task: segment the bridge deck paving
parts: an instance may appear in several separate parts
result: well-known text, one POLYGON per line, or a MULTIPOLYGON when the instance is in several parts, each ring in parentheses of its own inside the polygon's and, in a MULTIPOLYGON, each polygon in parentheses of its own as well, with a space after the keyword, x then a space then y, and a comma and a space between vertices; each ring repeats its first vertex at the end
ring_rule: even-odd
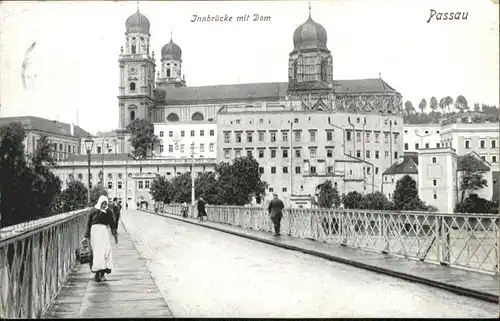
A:
POLYGON ((98 283, 94 280, 88 264, 79 265, 71 272, 61 290, 44 316, 46 318, 123 318, 146 317, 173 317, 171 312, 135 246, 125 227, 121 223, 118 231, 119 243, 115 245, 113 241, 113 253, 114 269, 111 274, 107 274, 107 281, 98 283))
MULTIPOLYGON (((352 248, 335 244, 325 243, 283 235, 276 237, 267 232, 233 226, 232 225, 208 221, 199 222, 197 219, 180 217, 180 216, 163 213, 155 213, 158 215, 198 225, 254 240, 288 249, 302 252, 334 261, 351 265, 377 272, 451 291, 455 293, 498 304, 499 298, 500 279, 498 275, 491 275, 483 273, 411 259, 405 257, 352 248)), ((153 214, 155 212, 147 211, 153 214)))

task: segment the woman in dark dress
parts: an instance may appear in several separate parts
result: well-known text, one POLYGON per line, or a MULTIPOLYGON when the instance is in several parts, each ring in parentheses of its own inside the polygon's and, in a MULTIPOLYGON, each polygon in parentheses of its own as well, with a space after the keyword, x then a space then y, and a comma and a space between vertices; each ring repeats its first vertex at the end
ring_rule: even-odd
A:
POLYGON ((105 275, 111 273, 113 267, 113 263, 110 238, 108 229, 110 229, 116 244, 118 241, 116 223, 111 212, 108 208, 108 200, 106 196, 101 196, 98 201, 89 217, 87 225, 87 229, 85 234, 85 238, 90 240, 92 251, 92 260, 90 264, 91 271, 95 274, 95 280, 98 282, 106 280, 105 275))
POLYGON ((198 201, 197 207, 198 211, 198 217, 201 222, 205 216, 208 220, 208 218, 205 207, 205 203, 203 199, 203 198, 200 197, 198 201))

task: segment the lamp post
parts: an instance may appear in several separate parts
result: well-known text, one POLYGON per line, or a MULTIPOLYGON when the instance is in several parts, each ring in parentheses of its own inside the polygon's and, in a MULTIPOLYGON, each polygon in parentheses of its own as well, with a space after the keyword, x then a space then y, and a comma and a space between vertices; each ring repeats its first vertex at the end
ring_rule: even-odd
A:
POLYGON ((94 141, 91 136, 90 136, 86 138, 84 142, 85 144, 85 148, 87 153, 88 159, 88 202, 90 205, 90 198, 91 178, 91 152, 93 148, 94 141))
POLYGON ((195 158, 194 160, 195 153, 194 151, 195 147, 195 143, 193 142, 190 146, 191 154, 190 152, 191 159, 192 157, 191 174, 191 185, 192 183, 191 190, 191 202, 194 207, 195 203, 195 179, 194 168, 195 158))

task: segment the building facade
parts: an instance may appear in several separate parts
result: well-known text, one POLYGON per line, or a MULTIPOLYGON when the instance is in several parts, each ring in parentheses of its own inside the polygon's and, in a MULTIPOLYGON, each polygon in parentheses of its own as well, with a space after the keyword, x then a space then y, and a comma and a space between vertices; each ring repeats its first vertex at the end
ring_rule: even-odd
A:
POLYGON ((382 185, 381 192, 385 194, 389 200, 392 200, 397 183, 403 176, 408 175, 414 179, 418 183, 418 153, 414 152, 405 152, 403 156, 402 156, 393 164, 382 174, 382 185))
POLYGON ((82 152, 81 145, 81 140, 90 135, 90 134, 78 126, 38 117, 28 116, 20 117, 4 117, 0 118, 0 126, 12 123, 19 123, 24 127, 26 134, 24 142, 26 154, 34 154, 38 146, 38 142, 44 135, 52 148, 51 156, 57 161, 61 161, 66 159, 72 155, 77 155, 82 152))
MULTIPOLYGON (((124 154, 103 154, 99 155, 93 154, 91 157, 91 172, 90 177, 91 183, 91 187, 101 183, 107 189, 109 198, 117 197, 122 202, 124 207, 132 208, 136 208, 137 203, 146 202, 150 208, 153 204, 152 198, 149 189, 153 180, 158 176, 163 176, 170 178, 190 171, 193 166, 195 175, 199 175, 204 172, 208 172, 213 171, 216 163, 215 159, 197 159, 193 160, 183 159, 156 159, 134 160, 130 155, 124 154)), ((62 162, 58 163, 58 167, 53 170, 55 174, 60 178, 63 184, 62 189, 65 189, 70 181, 75 180, 81 181, 84 185, 88 187, 88 159, 86 155, 75 155, 62 162)))
POLYGON ((415 152, 419 149, 424 148, 439 148, 441 141, 441 124, 425 124, 411 125, 405 124, 404 127, 403 141, 404 145, 404 152, 415 152))

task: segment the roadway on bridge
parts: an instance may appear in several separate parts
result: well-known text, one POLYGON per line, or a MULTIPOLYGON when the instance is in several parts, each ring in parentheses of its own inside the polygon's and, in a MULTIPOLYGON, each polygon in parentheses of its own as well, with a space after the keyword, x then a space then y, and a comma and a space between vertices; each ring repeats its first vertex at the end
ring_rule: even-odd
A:
POLYGON ((291 251, 213 230, 139 211, 124 211, 122 220, 151 272, 154 279, 175 317, 457 317, 492 317, 498 315, 498 306, 433 288, 319 258, 298 252, 291 251))

